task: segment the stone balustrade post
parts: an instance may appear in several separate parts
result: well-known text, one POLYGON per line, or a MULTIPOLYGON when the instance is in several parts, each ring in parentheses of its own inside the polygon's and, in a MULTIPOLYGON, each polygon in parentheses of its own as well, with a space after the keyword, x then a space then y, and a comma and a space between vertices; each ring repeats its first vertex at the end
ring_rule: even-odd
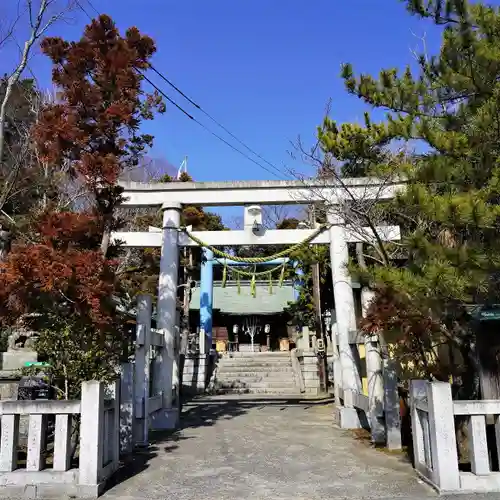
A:
POLYGON ((91 486, 98 485, 100 479, 99 474, 103 466, 104 424, 104 383, 97 381, 89 381, 82 384, 81 399, 80 447, 79 458, 79 484, 91 486))
POLYGON ((133 440, 135 446, 148 446, 149 416, 150 380, 150 360, 151 336, 152 297, 146 294, 142 294, 137 296, 136 340, 135 357, 134 394, 135 407, 141 410, 134 413, 133 432, 133 440))

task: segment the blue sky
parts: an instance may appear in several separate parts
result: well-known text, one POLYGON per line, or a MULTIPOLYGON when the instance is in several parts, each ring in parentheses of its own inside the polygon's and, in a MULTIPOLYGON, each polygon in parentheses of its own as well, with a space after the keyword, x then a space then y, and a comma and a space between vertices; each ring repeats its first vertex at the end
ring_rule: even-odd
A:
MULTIPOLYGON (((134 24, 156 40, 158 48, 153 63, 188 95, 247 144, 280 169, 291 168, 307 172, 307 167, 289 158, 290 143, 300 134, 308 145, 313 143, 316 126, 321 122, 326 102, 332 97, 332 116, 340 122, 361 119, 364 108, 358 100, 345 94, 339 74, 341 62, 352 62, 356 71, 376 73, 383 67, 401 67, 413 61, 410 50, 420 44, 413 34, 427 33, 428 47, 433 52, 439 45, 439 34, 433 26, 408 15, 403 4, 397 0, 232 0, 214 0, 210 2, 199 0, 93 0, 93 5, 101 12, 111 15, 122 30, 134 24)), ((230 149, 169 105, 167 113, 146 126, 156 137, 152 156, 163 157, 178 166, 184 155, 189 155, 189 172, 197 180, 273 179, 273 176, 230 149)), ((83 12, 75 12, 71 22, 57 25, 53 32, 70 39, 78 38, 87 19, 83 12)), ((50 67, 43 56, 35 55, 29 64, 43 86, 50 84, 50 67)), ((173 98, 216 132, 225 135, 217 127, 194 109, 153 74, 152 78, 173 98)), ((3 65, 14 57, 16 48, 12 45, 2 59, 3 65)), ((93 12, 86 0, 80 0, 89 13, 93 12)))

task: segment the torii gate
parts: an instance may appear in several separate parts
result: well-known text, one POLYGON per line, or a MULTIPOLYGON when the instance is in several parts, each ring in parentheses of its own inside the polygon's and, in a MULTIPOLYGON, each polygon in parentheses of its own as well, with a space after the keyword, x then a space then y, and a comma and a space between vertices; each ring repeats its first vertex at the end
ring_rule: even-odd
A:
MULTIPOLYGON (((355 304, 350 277, 347 270, 348 256, 347 243, 367 241, 375 235, 367 228, 361 229, 347 226, 338 211, 333 208, 347 199, 373 200, 390 199, 404 186, 400 183, 387 183, 375 178, 343 179, 343 187, 333 180, 294 181, 193 182, 175 183, 147 183, 125 182, 120 184, 124 189, 124 201, 122 206, 129 208, 161 206, 163 213, 163 227, 161 232, 118 232, 113 235, 113 239, 122 241, 125 247, 161 247, 161 253, 157 308, 157 328, 163 332, 164 339, 163 354, 161 358, 161 381, 163 390, 163 402, 160 414, 155 416, 154 428, 164 429, 176 427, 178 422, 178 410, 172 406, 172 383, 178 376, 178 363, 175 358, 174 349, 177 332, 176 317, 179 259, 179 248, 185 246, 199 246, 180 227, 180 217, 182 205, 214 206, 234 206, 323 203, 332 208, 327 214, 329 229, 315 236, 309 244, 329 244, 337 326, 340 361, 344 394, 359 392, 361 388, 361 380, 350 350, 348 332, 356 330, 355 304)), ((313 236, 315 229, 265 230, 257 234, 252 230, 195 232, 191 234, 211 246, 266 245, 293 245, 313 236)), ((353 404, 346 403, 342 410, 341 418, 350 427, 359 427, 359 418, 353 404)), ((377 232, 387 241, 400 239, 399 227, 395 226, 377 227, 377 232)))

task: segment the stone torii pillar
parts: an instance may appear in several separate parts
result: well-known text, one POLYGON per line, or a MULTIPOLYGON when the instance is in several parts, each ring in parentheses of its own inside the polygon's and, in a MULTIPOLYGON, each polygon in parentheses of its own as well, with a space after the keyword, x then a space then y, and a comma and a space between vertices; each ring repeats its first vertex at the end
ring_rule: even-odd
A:
MULTIPOLYGON (((213 251, 207 248, 203 247, 203 261, 201 265, 200 288, 200 332, 204 333, 208 347, 210 348, 212 341, 213 297, 213 267, 220 265, 228 265, 234 267, 249 265, 247 263, 221 258, 214 257, 213 251)), ((297 262, 291 261, 287 258, 279 258, 258 264, 265 266, 274 266, 291 263, 295 269, 297 276, 303 276, 303 271, 297 267, 297 262)), ((300 279, 298 279, 294 286, 294 297, 296 301, 299 297, 299 291, 300 279)), ((199 339, 203 339, 202 334, 199 339)))
POLYGON ((152 300, 151 296, 146 294, 142 294, 137 297, 137 327, 136 336, 134 390, 135 397, 134 404, 140 404, 142 417, 134 419, 133 426, 133 439, 136 446, 148 446, 149 416, 150 378, 150 368, 149 357, 151 334, 152 300))
POLYGON ((173 376, 177 361, 175 352, 176 338, 179 334, 177 322, 177 294, 179 262, 178 232, 180 227, 181 203, 170 202, 162 204, 163 216, 162 240, 157 307, 157 329, 162 330, 164 337, 164 345, 161 356, 160 374, 163 390, 163 403, 162 410, 156 412, 152 418, 152 426, 156 429, 170 429, 175 427, 179 417, 177 408, 173 408, 173 376))
MULTIPOLYGON (((201 265, 200 288, 200 343, 204 342, 203 351, 199 351, 204 353, 206 352, 205 345, 209 351, 212 346, 212 325, 213 303, 213 277, 214 255, 213 251, 203 247, 203 260, 201 265)), ((201 344, 199 349, 202 349, 201 344)))
MULTIPOLYGON (((247 212, 251 217, 251 230, 235 231, 214 231, 198 234, 198 238, 206 238, 206 245, 292 245, 311 237, 314 230, 262 230, 255 204, 288 204, 302 201, 308 204, 330 199, 340 203, 345 197, 345 186, 349 187, 351 195, 356 198, 380 200, 392 198, 405 187, 401 182, 389 182, 375 178, 355 179, 345 178, 342 186, 338 186, 335 180, 284 181, 176 183, 154 184, 129 182, 120 184, 124 189, 122 207, 160 206, 163 202, 164 220, 162 231, 113 233, 113 238, 125 242, 125 246, 138 248, 151 247, 162 247, 162 253, 157 312, 158 316, 158 327, 162 329, 165 344, 161 360, 161 380, 164 390, 162 417, 152 424, 159 428, 174 428, 178 411, 173 409, 172 386, 176 379, 173 375, 176 364, 175 344, 177 323, 176 304, 179 261, 179 246, 196 246, 187 236, 178 232, 181 204, 205 206, 248 206, 247 212)), ((313 237, 311 244, 331 244, 332 270, 344 378, 347 394, 360 387, 359 378, 349 346, 349 331, 355 329, 354 303, 350 281, 345 265, 348 259, 346 243, 357 241, 356 231, 344 226, 344 221, 338 220, 329 231, 313 237)), ((399 227, 386 227, 387 242, 399 238, 399 227)), ((355 410, 346 404, 345 419, 355 410)))
POLYGON ((361 381, 359 371, 349 343, 350 332, 356 331, 356 322, 354 296, 349 273, 347 267, 349 258, 348 253, 348 240, 344 220, 338 214, 328 213, 328 221, 331 225, 329 230, 330 238, 330 252, 332 277, 337 326, 340 364, 342 375, 342 387, 344 391, 344 406, 340 408, 340 427, 345 428, 360 428, 360 421, 357 411, 353 404, 353 394, 361 392, 361 381))

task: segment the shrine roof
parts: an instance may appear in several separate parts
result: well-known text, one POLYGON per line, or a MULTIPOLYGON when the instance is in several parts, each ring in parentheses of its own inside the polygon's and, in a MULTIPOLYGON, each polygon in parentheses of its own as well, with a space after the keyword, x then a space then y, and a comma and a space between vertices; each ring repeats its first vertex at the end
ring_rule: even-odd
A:
MULTIPOLYGON (((236 282, 228 282, 225 288, 222 287, 220 282, 215 282, 213 289, 213 309, 216 309, 225 314, 241 315, 258 314, 263 315, 278 314, 288 307, 289 303, 294 301, 294 289, 291 281, 286 281, 281 288, 278 283, 274 282, 272 288, 272 293, 270 293, 269 286, 269 282, 264 281, 256 283, 256 297, 252 296, 251 291, 250 282, 242 282, 240 288, 240 294, 236 282)), ((200 288, 198 286, 193 290, 190 305, 191 310, 195 311, 200 309, 200 288)))

